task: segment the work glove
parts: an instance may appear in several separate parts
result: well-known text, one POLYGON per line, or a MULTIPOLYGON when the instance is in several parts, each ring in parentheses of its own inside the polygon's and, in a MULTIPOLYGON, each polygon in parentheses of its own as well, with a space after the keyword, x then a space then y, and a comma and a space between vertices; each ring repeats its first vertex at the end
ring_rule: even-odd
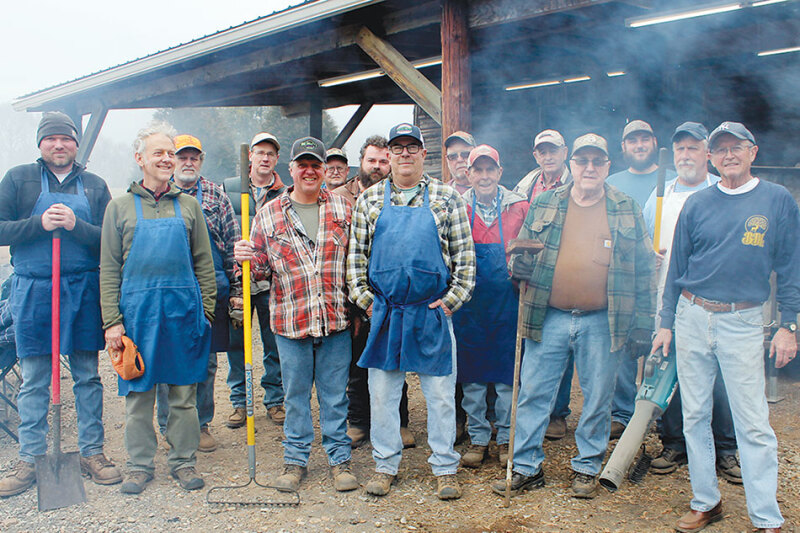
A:
POLYGON ((652 339, 653 331, 646 329, 636 328, 630 332, 626 345, 631 358, 637 359, 650 353, 652 346, 652 339))
POLYGON ((534 268, 534 259, 530 254, 524 253, 525 254, 516 255, 511 263, 511 277, 515 280, 528 282, 532 276, 534 268))
POLYGON ((229 301, 229 316, 230 322, 233 327, 237 329, 243 327, 243 310, 241 300, 241 298, 231 298, 229 301))

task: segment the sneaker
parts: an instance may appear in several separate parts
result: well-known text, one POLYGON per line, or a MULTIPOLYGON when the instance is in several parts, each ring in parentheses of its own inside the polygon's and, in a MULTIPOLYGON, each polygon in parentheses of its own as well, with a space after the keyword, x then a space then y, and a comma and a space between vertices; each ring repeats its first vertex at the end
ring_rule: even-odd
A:
POLYGON ((506 468, 509 455, 509 443, 498 444, 498 458, 502 468, 506 468))
POLYGON ((572 493, 573 497, 585 499, 592 499, 597 495, 598 487, 597 476, 594 476, 582 473, 576 473, 575 477, 572 484, 572 493))
POLYGON ((118 468, 113 463, 107 459, 103 453, 99 453, 88 457, 80 457, 80 462, 81 472, 84 476, 88 477, 94 482, 101 485, 112 485, 122 482, 122 475, 118 468))
POLYGON ((614 440, 619 439, 626 428, 626 425, 620 422, 616 421, 612 421, 611 425, 610 436, 610 440, 614 440))
POLYGON ((24 492, 33 485, 36 480, 35 465, 22 460, 19 460, 12 471, 5 477, 0 480, 0 497, 8 497, 20 494, 24 492))
POLYGON ((305 477, 307 473, 307 469, 306 467, 294 464, 285 464, 283 474, 279 476, 274 485, 277 490, 285 492, 294 492, 298 490, 301 482, 305 477))
POLYGON ((285 410, 283 405, 277 405, 268 408, 267 411, 268 417, 274 424, 282 426, 285 420, 286 416, 285 410))
POLYGON ((688 463, 688 459, 686 453, 673 449, 663 448, 660 456, 656 458, 651 462, 650 469, 654 474, 661 475, 667 474, 673 472, 680 466, 688 463))
POLYGON ((235 407, 233 411, 229 416, 226 422, 227 427, 234 429, 242 427, 246 424, 246 420, 247 416, 246 408, 242 407, 235 407))
POLYGON ((724 455, 726 456, 721 456, 717 459, 716 468, 719 475, 731 483, 740 485, 743 484, 742 475, 740 465, 736 455, 724 455))
POLYGON ((487 456, 488 446, 482 445, 471 444, 461 458, 461 464, 466 467, 473 468, 478 468, 487 456))
POLYGON ((351 465, 349 461, 331 467, 331 471, 334 481, 334 486, 337 491, 341 492, 350 491, 356 489, 359 485, 355 475, 352 474, 351 469, 351 465))
MULTIPOLYGON (((517 472, 512 472, 511 487, 511 497, 515 496, 526 490, 544 487, 545 480, 542 468, 534 476, 526 476, 517 472)), ((505 496, 506 486, 506 479, 505 478, 496 480, 491 485, 492 491, 501 496, 505 496)))
POLYGON ((147 483, 153 479, 153 474, 145 471, 135 471, 130 473, 121 486, 120 491, 126 494, 138 494, 143 491, 147 483))
POLYGON ((214 437, 211 435, 208 427, 202 427, 200 433, 200 439, 198 449, 199 452, 208 453, 215 451, 217 448, 217 443, 214 437))
POLYGON ((545 438, 549 440, 560 440, 566 436, 567 428, 566 421, 564 417, 554 417, 556 418, 551 418, 545 433, 545 438))
POLYGON ((373 476, 368 482, 365 487, 365 491, 369 494, 377 496, 383 496, 389 493, 391 486, 395 479, 395 475, 377 472, 373 476))
POLYGON ((369 441, 369 431, 366 429, 358 427, 351 427, 347 430, 347 434, 351 441, 351 448, 355 449, 365 444, 369 441))
POLYGON ((447 475, 437 476, 437 497, 441 500, 457 499, 461 497, 461 491, 456 474, 445 474, 447 475))
POLYGON ((172 472, 172 477, 176 479, 181 487, 186 490, 196 490, 201 488, 205 485, 204 481, 193 466, 190 466, 177 469, 172 472))
POLYGON ((401 427, 400 430, 401 437, 404 449, 413 448, 416 446, 416 440, 414 434, 406 427, 401 427))

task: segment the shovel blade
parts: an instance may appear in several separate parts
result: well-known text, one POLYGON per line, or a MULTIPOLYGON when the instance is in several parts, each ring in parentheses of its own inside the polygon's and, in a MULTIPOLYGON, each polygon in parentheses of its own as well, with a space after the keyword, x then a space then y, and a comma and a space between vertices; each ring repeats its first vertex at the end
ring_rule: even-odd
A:
POLYGON ((49 454, 36 458, 36 477, 38 496, 38 511, 46 511, 65 507, 86 502, 86 497, 82 479, 78 452, 70 452, 68 453, 49 454))

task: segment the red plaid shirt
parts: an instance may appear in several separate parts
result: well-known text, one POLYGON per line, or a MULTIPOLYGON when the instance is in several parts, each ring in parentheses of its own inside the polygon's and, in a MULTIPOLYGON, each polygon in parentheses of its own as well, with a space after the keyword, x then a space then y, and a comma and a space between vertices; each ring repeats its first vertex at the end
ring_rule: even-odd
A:
POLYGON ((292 186, 257 212, 250 238, 257 253, 251 263, 254 280, 272 278, 270 297, 271 330, 275 333, 289 338, 322 337, 348 328, 345 269, 352 208, 347 200, 324 189, 319 192, 320 220, 316 246, 306 234, 305 229, 290 200, 292 186))

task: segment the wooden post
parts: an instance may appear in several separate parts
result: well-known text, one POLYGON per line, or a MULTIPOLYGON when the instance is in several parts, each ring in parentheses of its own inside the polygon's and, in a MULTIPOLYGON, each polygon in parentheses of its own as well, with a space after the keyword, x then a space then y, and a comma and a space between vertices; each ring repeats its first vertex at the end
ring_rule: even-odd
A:
MULTIPOLYGON (((442 59, 442 140, 454 132, 460 130, 469 132, 471 128, 471 84, 468 15, 468 0, 443 0, 442 7, 441 39, 442 59)), ((450 178, 445 156, 446 152, 442 145, 442 173, 443 181, 448 182, 450 178)))

